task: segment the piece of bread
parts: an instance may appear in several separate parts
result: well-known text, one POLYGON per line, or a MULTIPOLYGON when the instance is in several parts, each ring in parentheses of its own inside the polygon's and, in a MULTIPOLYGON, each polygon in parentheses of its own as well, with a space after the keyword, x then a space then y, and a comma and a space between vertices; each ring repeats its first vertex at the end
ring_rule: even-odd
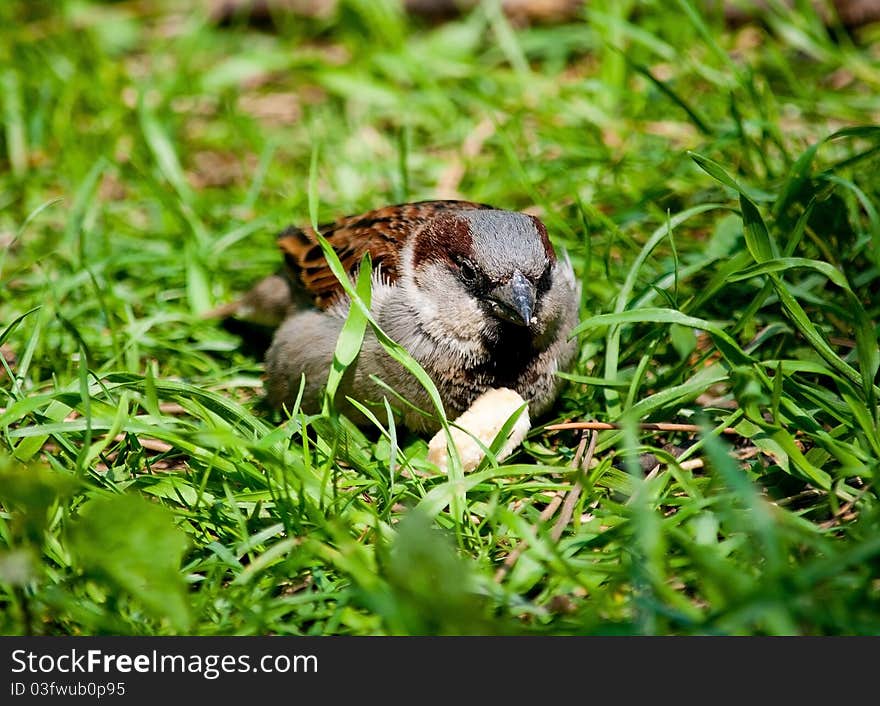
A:
MULTIPOLYGON (((530 428, 528 409, 524 399, 516 392, 507 388, 495 388, 487 391, 477 398, 469 408, 450 424, 451 435, 458 451, 465 473, 477 467, 485 455, 483 450, 472 437, 476 437, 484 446, 488 448, 507 421, 518 409, 522 408, 519 416, 503 446, 497 454, 497 459, 501 460, 509 456, 523 441, 530 428)), ((428 460, 436 465, 444 473, 448 472, 449 458, 445 432, 441 429, 432 438, 429 443, 428 460)))

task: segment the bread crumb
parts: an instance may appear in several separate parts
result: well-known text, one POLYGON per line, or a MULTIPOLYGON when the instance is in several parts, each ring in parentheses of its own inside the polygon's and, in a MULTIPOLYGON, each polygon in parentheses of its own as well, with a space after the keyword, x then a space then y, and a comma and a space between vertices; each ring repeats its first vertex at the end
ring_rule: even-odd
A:
MULTIPOLYGON (((471 407, 454 420, 450 426, 451 435, 459 454, 464 472, 471 471, 479 465, 485 454, 472 436, 477 438, 484 446, 489 447, 506 422, 518 409, 523 408, 505 443, 497 454, 497 459, 501 460, 509 456, 523 441, 530 428, 528 409, 524 399, 516 392, 507 388, 489 389, 472 403, 471 407)), ((428 460, 436 465, 444 473, 448 472, 449 460, 445 432, 441 429, 429 441, 428 460)))

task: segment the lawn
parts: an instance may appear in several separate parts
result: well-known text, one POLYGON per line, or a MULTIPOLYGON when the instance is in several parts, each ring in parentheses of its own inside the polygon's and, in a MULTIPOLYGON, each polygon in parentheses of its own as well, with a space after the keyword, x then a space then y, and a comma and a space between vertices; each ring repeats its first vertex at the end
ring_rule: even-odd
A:
POLYGON ((880 387, 880 25, 845 28, 799 1, 794 11, 773 2, 756 20, 731 26, 708 2, 593 2, 566 22, 520 24, 489 2, 443 23, 405 14, 394 1, 344 0, 315 16, 278 13, 267 27, 237 16, 218 24, 197 1, 6 0, 0 11, 0 634, 247 635, 407 634, 844 635, 880 633, 880 387), (463 197, 541 216, 557 249, 566 249, 583 284, 577 359, 552 413, 538 420, 514 456, 446 477, 426 461, 428 440, 382 419, 361 430, 339 415, 280 414, 263 403, 259 340, 202 315, 243 292, 281 262, 273 239, 280 229, 409 200, 463 197), (611 422, 603 432, 547 430, 548 423, 611 422), (645 428, 646 422, 690 425, 676 432, 645 428))

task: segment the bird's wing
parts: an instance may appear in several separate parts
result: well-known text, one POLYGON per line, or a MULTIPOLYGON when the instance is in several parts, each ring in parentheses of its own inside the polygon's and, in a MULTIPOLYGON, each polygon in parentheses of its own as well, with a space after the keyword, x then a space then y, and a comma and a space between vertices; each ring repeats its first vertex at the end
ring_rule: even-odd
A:
MULTIPOLYGON (((353 277, 365 253, 369 251, 374 269, 381 267, 382 278, 390 283, 397 280, 400 254, 408 238, 436 214, 452 211, 489 209, 494 208, 485 204, 456 200, 426 201, 388 206, 357 215, 342 217, 331 223, 319 225, 319 231, 334 249, 347 273, 353 277)), ((283 253, 290 282, 300 286, 319 308, 327 308, 342 294, 342 287, 330 269, 312 228, 289 227, 278 235, 278 244, 283 253)))

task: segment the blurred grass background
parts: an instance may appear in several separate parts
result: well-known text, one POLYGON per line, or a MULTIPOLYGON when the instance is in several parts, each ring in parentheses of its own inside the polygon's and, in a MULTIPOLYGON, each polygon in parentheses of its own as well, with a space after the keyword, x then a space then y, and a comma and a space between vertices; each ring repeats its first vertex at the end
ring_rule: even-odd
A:
POLYGON ((830 5, 770 3, 732 24, 720 3, 591 1, 560 21, 527 23, 489 1, 442 21, 412 14, 392 0, 310 3, 310 13, 276 10, 257 25, 240 9, 219 22, 216 4, 164 1, 6 0, 0 14, 0 634, 874 634, 880 630, 880 526, 875 481, 880 453, 877 375, 880 310, 880 25, 845 26, 830 5), (287 224, 308 222, 308 185, 313 154, 321 218, 408 200, 461 197, 540 214, 584 284, 579 358, 550 421, 596 419, 625 427, 599 434, 585 472, 573 469, 580 434, 534 428, 521 451, 501 465, 487 462, 460 485, 434 473, 425 460, 426 440, 391 427, 360 430, 334 418, 273 415, 260 405, 261 361, 235 336, 199 314, 235 296, 279 264, 273 235, 287 224), (635 421, 699 423, 703 434, 639 431, 635 421))

